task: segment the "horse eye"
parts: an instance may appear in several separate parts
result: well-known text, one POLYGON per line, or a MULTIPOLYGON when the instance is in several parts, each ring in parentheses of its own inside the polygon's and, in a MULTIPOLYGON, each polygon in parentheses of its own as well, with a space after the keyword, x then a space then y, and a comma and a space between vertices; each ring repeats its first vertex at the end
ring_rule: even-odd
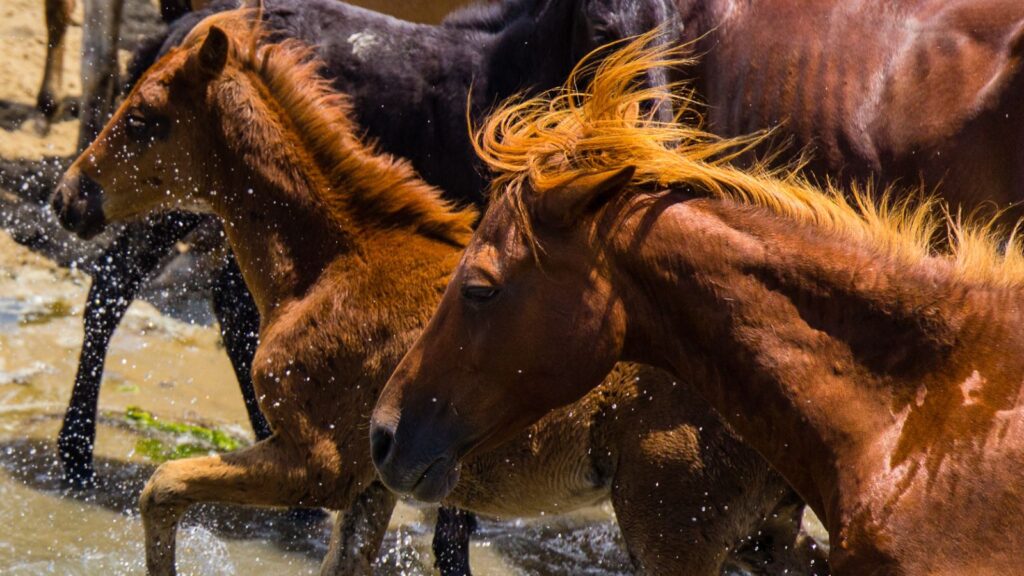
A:
POLYGON ((471 302, 478 303, 485 303, 495 298, 500 293, 500 289, 496 287, 487 285, 467 285, 462 288, 462 294, 463 298, 471 302))
POLYGON ((126 134, 131 138, 135 140, 142 140, 146 137, 149 130, 149 125, 147 121, 143 116, 136 114, 131 114, 126 117, 125 124, 126 134))

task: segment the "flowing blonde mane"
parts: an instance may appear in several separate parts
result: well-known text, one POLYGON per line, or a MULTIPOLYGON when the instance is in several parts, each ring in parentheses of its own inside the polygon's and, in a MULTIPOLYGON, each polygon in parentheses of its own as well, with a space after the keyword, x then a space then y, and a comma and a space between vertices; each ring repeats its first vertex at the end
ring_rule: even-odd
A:
POLYGON ((242 70, 255 76, 288 117, 289 125, 305 149, 321 167, 327 167, 327 188, 313 191, 334 220, 343 226, 353 221, 376 228, 409 226, 427 235, 461 246, 471 237, 477 213, 473 208, 458 208, 442 197, 442 192, 420 179, 408 161, 377 150, 375 145, 361 140, 359 127, 351 120, 353 114, 349 98, 333 89, 328 81, 319 74, 322 64, 314 55, 313 50, 299 41, 289 40, 279 43, 263 43, 259 20, 252 10, 235 10, 207 18, 186 40, 185 46, 198 44, 210 27, 215 25, 226 31, 231 47, 231 61, 242 70))
POLYGON ((764 140, 765 134, 729 139, 720 138, 704 131, 683 86, 655 89, 642 87, 643 73, 653 67, 686 65, 685 47, 668 47, 658 42, 656 30, 628 42, 596 67, 585 59, 562 87, 537 98, 508 100, 484 122, 473 141, 478 154, 495 174, 490 195, 510 202, 526 235, 532 239, 531 222, 522 197, 526 192, 543 193, 582 175, 633 166, 637 169, 631 182, 637 187, 691 187, 696 193, 762 207, 780 216, 869 243, 892 258, 909 264, 934 255, 950 260, 959 279, 1003 285, 1024 284, 1024 261, 1016 235, 1005 236, 994 223, 967 224, 952 218, 939 202, 916 193, 897 196, 890 190, 876 196, 868 189, 841 190, 829 183, 819 188, 797 174, 797 166, 773 171, 761 164, 740 170, 729 163, 764 140), (655 122, 653 113, 638 111, 668 102, 678 109, 675 123, 655 122), (581 89, 582 78, 592 74, 591 82, 581 89), (945 229, 948 240, 939 242, 945 229), (688 124, 679 118, 695 118, 688 124))

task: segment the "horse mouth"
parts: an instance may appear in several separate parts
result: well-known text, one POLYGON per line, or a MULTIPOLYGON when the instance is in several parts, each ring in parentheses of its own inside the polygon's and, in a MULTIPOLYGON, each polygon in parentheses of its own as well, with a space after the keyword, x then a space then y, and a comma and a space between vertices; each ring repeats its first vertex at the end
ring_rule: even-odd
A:
POLYGON ((442 456, 429 465, 412 488, 411 493, 417 500, 428 502, 439 502, 451 493, 458 482, 460 474, 460 467, 456 460, 448 456, 442 456))

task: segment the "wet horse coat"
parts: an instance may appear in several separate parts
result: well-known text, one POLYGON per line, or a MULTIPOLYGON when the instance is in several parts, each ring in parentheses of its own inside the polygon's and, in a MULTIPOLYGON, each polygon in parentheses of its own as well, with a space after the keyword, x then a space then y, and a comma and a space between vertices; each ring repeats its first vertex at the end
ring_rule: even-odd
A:
MULTIPOLYGON (((493 102, 523 88, 544 89, 558 84, 578 57, 599 43, 638 34, 663 21, 682 40, 697 41, 702 58, 685 74, 693 78, 698 97, 708 102, 710 130, 728 136, 781 125, 781 133, 793 136, 792 153, 807 145, 818 152, 808 167, 818 175, 879 179, 935 187, 969 207, 993 201, 1003 207, 1021 199, 1022 133, 1020 57, 1021 3, 1011 0, 956 2, 844 2, 837 0, 794 3, 786 0, 752 3, 710 0, 588 2, 513 0, 500 5, 464 11, 442 27, 417 26, 331 0, 268 2, 267 24, 277 38, 294 37, 316 45, 337 88, 351 95, 359 123, 389 151, 410 159, 423 176, 455 198, 479 199, 483 184, 464 133, 466 92, 473 81, 477 118, 493 102)), ((86 308, 86 339, 71 405, 61 435, 61 456, 70 479, 89 479, 97 395, 107 340, 147 274, 174 244, 194 228, 194 219, 168 216, 149 225, 148 233, 124 234, 101 259, 116 263, 95 279, 86 308)), ((257 435, 265 430, 247 387, 255 319, 221 317, 257 435)), ((230 288, 241 284, 230 265, 217 284, 222 301, 252 308, 250 297, 230 288)), ((174 27, 167 45, 175 45, 202 15, 191 15, 174 27)), ((230 1, 213 6, 217 10, 235 7, 230 1)))

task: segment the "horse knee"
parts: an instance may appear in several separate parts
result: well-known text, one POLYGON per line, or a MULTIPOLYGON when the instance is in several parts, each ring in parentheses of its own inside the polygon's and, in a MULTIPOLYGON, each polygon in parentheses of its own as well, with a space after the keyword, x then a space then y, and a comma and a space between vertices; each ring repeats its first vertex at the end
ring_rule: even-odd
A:
POLYGON ((175 469, 180 462, 168 462, 160 465, 147 482, 139 498, 140 511, 144 521, 162 524, 167 523, 173 524, 188 506, 185 497, 186 486, 180 479, 175 469))

